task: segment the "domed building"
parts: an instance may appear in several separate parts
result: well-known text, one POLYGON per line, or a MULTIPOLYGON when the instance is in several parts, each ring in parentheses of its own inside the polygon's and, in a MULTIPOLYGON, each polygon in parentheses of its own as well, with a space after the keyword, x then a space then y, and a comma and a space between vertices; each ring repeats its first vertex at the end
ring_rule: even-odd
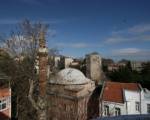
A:
POLYGON ((50 120, 86 120, 88 115, 87 116, 88 110, 88 104, 90 97, 93 92, 94 88, 95 90, 95 85, 94 81, 90 80, 91 79, 86 78, 82 72, 76 69, 71 68, 67 68, 62 70, 55 75, 51 77, 50 78, 48 85, 48 92, 47 90, 48 96, 48 101, 49 105, 48 109, 49 117, 50 120))

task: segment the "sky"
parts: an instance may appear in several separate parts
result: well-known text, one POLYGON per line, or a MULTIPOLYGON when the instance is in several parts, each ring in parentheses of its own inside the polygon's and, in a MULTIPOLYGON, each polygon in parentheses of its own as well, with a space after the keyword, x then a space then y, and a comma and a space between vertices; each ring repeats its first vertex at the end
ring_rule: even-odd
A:
POLYGON ((8 34, 12 29, 14 29, 17 23, 25 19, 28 19, 34 22, 41 21, 41 22, 49 24, 49 33, 51 33, 47 38, 49 48, 58 48, 61 54, 68 56, 77 57, 83 57, 87 54, 93 52, 97 52, 103 57, 108 58, 112 58, 115 60, 119 60, 123 58, 133 60, 150 60, 150 0, 0 0, 0 33, 4 33, 8 34))

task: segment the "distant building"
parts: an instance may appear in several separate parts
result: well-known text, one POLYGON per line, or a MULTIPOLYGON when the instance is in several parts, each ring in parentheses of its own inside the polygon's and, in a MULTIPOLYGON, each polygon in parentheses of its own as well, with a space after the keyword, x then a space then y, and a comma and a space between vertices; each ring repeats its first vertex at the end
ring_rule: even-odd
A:
POLYGON ((69 57, 67 57, 63 56, 62 58, 61 56, 60 62, 62 63, 60 63, 62 67, 61 66, 62 70, 64 68, 68 68, 71 64, 73 62, 73 58, 69 57))
POLYGON ((141 71, 143 67, 142 66, 142 62, 136 61, 131 61, 131 66, 132 70, 134 70, 140 72, 141 71))
POLYGON ((74 59, 70 65, 69 67, 73 68, 80 69, 81 65, 81 60, 77 59, 74 59))
POLYGON ((95 81, 96 85, 97 84, 101 83, 101 58, 99 54, 97 53, 92 53, 87 55, 86 56, 86 76, 94 81, 95 81))
POLYGON ((119 68, 125 67, 127 65, 124 63, 112 63, 114 64, 110 64, 106 67, 109 67, 107 68, 109 72, 115 71, 120 69, 119 68))
POLYGON ((111 64, 107 66, 108 71, 110 72, 115 71, 119 69, 119 65, 117 64, 111 64))
POLYGON ((61 56, 54 56, 54 66, 55 68, 59 68, 60 60, 61 60, 61 56))
POLYGON ((103 66, 107 66, 114 63, 115 62, 111 59, 109 59, 103 58, 102 60, 102 64, 103 66))

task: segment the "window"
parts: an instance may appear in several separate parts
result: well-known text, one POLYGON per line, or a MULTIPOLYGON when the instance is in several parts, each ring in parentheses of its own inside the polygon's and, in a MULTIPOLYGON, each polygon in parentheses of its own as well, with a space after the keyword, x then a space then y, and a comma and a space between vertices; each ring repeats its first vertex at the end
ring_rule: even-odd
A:
POLYGON ((140 104, 141 103, 137 102, 135 104, 136 111, 140 111, 140 104))
POLYGON ((121 109, 119 108, 115 108, 115 116, 117 116, 121 115, 121 109))
POLYGON ((1 110, 5 109, 7 104, 5 103, 7 103, 7 99, 2 99, 4 100, 0 100, 0 110, 1 110))
POLYGON ((109 115, 109 106, 105 105, 104 108, 104 115, 107 116, 109 115))
POLYGON ((150 104, 147 104, 147 113, 150 114, 150 104))

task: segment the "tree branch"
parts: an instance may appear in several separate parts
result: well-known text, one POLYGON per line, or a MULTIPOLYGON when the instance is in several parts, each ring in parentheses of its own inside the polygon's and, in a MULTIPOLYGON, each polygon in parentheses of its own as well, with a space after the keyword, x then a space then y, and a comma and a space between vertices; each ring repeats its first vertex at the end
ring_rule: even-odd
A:
POLYGON ((33 80, 29 80, 30 84, 29 92, 28 96, 29 100, 35 109, 38 110, 39 109, 38 105, 33 98, 33 94, 34 86, 34 81, 33 80))

